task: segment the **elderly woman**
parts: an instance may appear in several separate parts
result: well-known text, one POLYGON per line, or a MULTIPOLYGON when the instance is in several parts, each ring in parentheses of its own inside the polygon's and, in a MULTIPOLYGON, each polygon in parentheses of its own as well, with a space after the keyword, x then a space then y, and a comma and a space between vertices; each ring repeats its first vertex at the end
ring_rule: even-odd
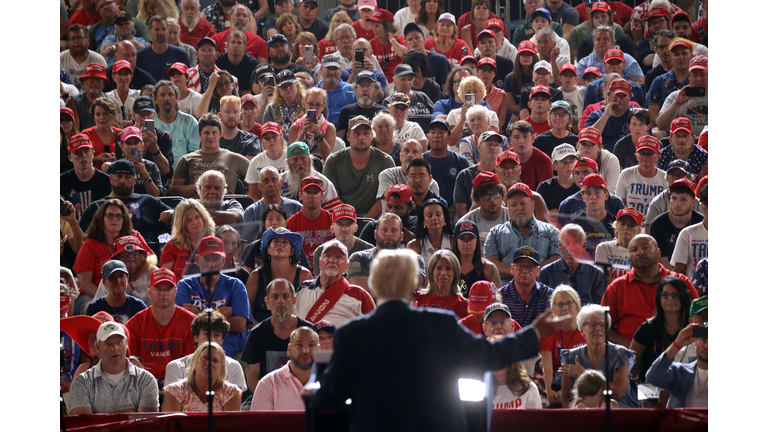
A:
POLYGON ((636 154, 639 138, 648 134, 651 122, 649 113, 647 109, 631 108, 627 119, 628 127, 630 133, 617 141, 614 147, 613 153, 617 158, 621 170, 638 165, 636 154))
POLYGON ((320 70, 320 63, 319 59, 320 51, 316 37, 310 32, 305 31, 298 34, 294 41, 291 44, 292 50, 291 59, 296 65, 305 66, 312 70, 312 76, 316 76, 320 70), (313 55, 309 62, 306 62, 304 55, 305 46, 313 46, 313 55))
POLYGON ((598 172, 606 181, 608 190, 611 194, 616 193, 616 187, 620 172, 619 161, 614 154, 603 148, 603 143, 602 134, 596 128, 590 127, 586 127, 580 131, 577 146, 578 157, 587 157, 597 162, 598 168, 598 172))
POLYGON ((586 345, 572 349, 564 349, 560 352, 561 366, 558 371, 563 377, 562 384, 561 401, 564 408, 570 408, 572 404, 569 397, 575 381, 586 369, 606 370, 605 365, 607 360, 609 375, 609 383, 613 398, 617 400, 621 408, 633 408, 638 407, 637 384, 630 378, 630 372, 635 362, 635 352, 621 346, 608 342, 606 347, 607 328, 610 328, 611 320, 606 307, 595 304, 590 304, 581 309, 577 316, 577 322, 579 330, 584 337, 586 345))
POLYGON ((90 128, 83 130, 82 134, 88 136, 93 146, 94 152, 93 164, 95 168, 101 170, 103 162, 113 162, 117 159, 115 155, 118 134, 122 131, 114 125, 120 120, 119 109, 114 100, 103 96, 93 101, 89 108, 96 125, 90 128))
POLYGON ((294 122, 305 114, 305 107, 303 102, 305 97, 305 91, 303 86, 298 84, 294 73, 287 69, 277 73, 277 91, 274 96, 272 101, 267 106, 263 118, 263 122, 275 122, 280 126, 283 136, 287 141, 290 137, 290 127, 294 122))
POLYGON ((405 93, 394 93, 390 99, 387 108, 395 123, 393 133, 395 141, 402 146, 408 139, 415 139, 420 143, 423 151, 426 152, 428 149, 428 144, 426 136, 418 123, 408 120, 409 112, 409 108, 412 102, 405 93))
MULTIPOLYGON (((542 409, 542 403, 537 386, 530 377, 524 366, 524 362, 514 362, 501 369, 493 371, 494 381, 494 400, 493 398, 494 409, 542 409)), ((505 337, 500 335, 495 335, 487 339, 492 341, 505 337)))
MULTIPOLYGON (((605 397, 603 393, 605 389, 605 377, 600 371, 594 370, 586 370, 576 381, 573 391, 574 404, 573 408, 583 409, 596 408, 605 408, 605 397)), ((611 400, 611 407, 619 407, 615 400, 611 400)))
POLYGON ((577 315, 581 309, 581 300, 575 289, 566 285, 560 285, 555 289, 550 298, 550 307, 556 317, 568 315, 572 317, 564 323, 566 328, 546 338, 540 339, 540 349, 547 396, 551 406, 559 406, 562 402, 562 377, 560 373, 556 373, 561 365, 560 350, 565 349, 570 349, 587 343, 577 326, 577 315))
POLYGON ((161 267, 172 270, 179 281, 187 274, 195 272, 194 253, 201 238, 214 234, 215 226, 213 219, 200 201, 193 199, 182 200, 175 208, 171 239, 164 247, 159 262, 161 267))
POLYGON ((445 309, 453 311, 460 319, 468 315, 468 300, 460 292, 458 284, 461 276, 461 267, 457 257, 449 250, 439 250, 432 255, 427 266, 427 288, 418 292, 414 303, 421 307, 428 307, 445 309))
POLYGON ((443 0, 421 0, 420 7, 415 23, 421 28, 425 38, 434 38, 437 34, 438 18, 445 13, 443 4, 443 0))
POLYGON ((165 395, 161 412, 208 412, 208 404, 207 393, 210 389, 214 392, 213 411, 240 411, 241 393, 237 386, 226 381, 227 362, 224 350, 218 343, 206 341, 198 345, 188 369, 186 379, 166 386, 164 388, 165 395), (209 379, 212 385, 209 389, 209 379))
POLYGON ((324 55, 331 54, 337 51, 336 43, 333 38, 333 32, 340 24, 347 24, 351 25, 352 21, 349 16, 345 11, 341 10, 333 15, 326 36, 318 42, 319 52, 319 59, 321 60, 324 55))
POLYGON ((457 102, 462 102, 463 104, 460 108, 456 108, 450 111, 446 120, 452 128, 449 145, 456 146, 463 135, 467 132, 471 130, 467 117, 467 111, 474 105, 480 105, 486 108, 490 114, 490 120, 487 130, 499 131, 499 118, 497 114, 491 110, 490 105, 483 100, 486 95, 485 86, 479 78, 472 76, 462 78, 456 97, 457 102), (466 100, 468 95, 474 95, 474 104, 466 100))
POLYGON ((482 247, 480 243, 479 231, 477 225, 473 221, 467 220, 460 222, 456 225, 452 247, 453 254, 458 257, 460 264, 460 281, 459 286, 461 294, 468 299, 470 289, 475 282, 484 280, 492 282, 497 288, 501 288, 500 276, 494 264, 482 257, 482 247))
MULTIPOLYGON (((450 150, 466 157, 472 166, 480 162, 480 155, 478 146, 482 133, 491 130, 490 125, 492 111, 480 105, 476 105, 469 108, 466 115, 467 121, 469 125, 470 134, 461 138, 456 147, 449 147, 450 150)), ((507 150, 509 147, 508 139, 502 135, 501 151, 507 150)))
MULTIPOLYGON (((147 306, 151 306, 151 299, 147 292, 149 285, 151 272, 157 269, 156 264, 158 260, 157 256, 146 250, 142 247, 137 237, 131 236, 128 236, 117 239, 116 244, 117 249, 111 258, 120 261, 124 263, 128 271, 128 287, 126 294, 137 298, 144 302, 147 306)), ((108 290, 102 279, 96 292, 95 298, 99 298, 108 294, 108 290)))
POLYGON ((310 110, 314 110, 316 118, 314 122, 308 120, 307 113, 296 120, 290 128, 289 142, 293 142, 300 141, 304 142, 309 146, 311 154, 319 156, 324 160, 330 155, 336 140, 336 127, 322 115, 326 108, 327 92, 323 89, 319 87, 313 87, 306 91, 303 102, 304 106, 304 111, 308 113, 310 110))
MULTIPOLYGON (((454 231, 448 207, 442 199, 436 198, 430 198, 422 204, 418 211, 417 224, 415 234, 415 238, 407 244, 408 248, 421 255, 425 262, 428 262, 436 250, 445 249, 450 250, 454 231)), ((460 273, 456 273, 458 277, 460 273)))
POLYGON ((282 34, 286 37, 292 46, 296 40, 296 39, 302 28, 297 17, 290 13, 285 14, 277 18, 275 25, 277 30, 277 33, 282 34))
MULTIPOLYGON (((458 21, 458 27, 461 31, 461 38, 467 43, 471 50, 478 46, 477 39, 477 34, 486 28, 487 21, 490 19, 496 19, 501 21, 500 17, 490 11, 492 3, 488 0, 473 0, 471 4, 471 10, 461 15, 458 21)), ((503 29, 504 36, 508 37, 506 29, 503 29)))
POLYGON ((449 13, 444 13, 439 16, 437 23, 437 36, 428 38, 425 41, 424 48, 428 51, 433 49, 438 53, 443 55, 450 61, 451 65, 458 65, 463 57, 470 54, 471 50, 470 46, 463 40, 457 37, 458 31, 454 15, 449 13))
POLYGON ((385 111, 379 111, 374 117, 371 124, 375 134, 374 138, 372 142, 372 146, 391 156, 394 160, 396 167, 401 165, 399 157, 401 150, 402 144, 396 141, 394 134, 396 122, 392 115, 385 111))
POLYGON ((266 296, 266 288, 271 280, 282 278, 292 282, 294 286, 298 286, 302 281, 313 279, 313 276, 309 269, 299 265, 299 255, 302 248, 302 236, 296 233, 292 233, 285 228, 267 228, 261 242, 261 265, 251 273, 246 283, 246 287, 253 315, 254 322, 257 323, 269 318, 271 314, 264 300, 266 296))
POLYGON ((608 284, 615 279, 628 273, 632 267, 630 260, 628 248, 630 240, 643 231, 643 214, 633 208, 629 207, 619 211, 616 220, 613 225, 616 231, 616 239, 607 242, 603 242, 598 245, 595 252, 595 262, 602 264, 609 264, 610 272, 606 272, 606 280, 608 284))

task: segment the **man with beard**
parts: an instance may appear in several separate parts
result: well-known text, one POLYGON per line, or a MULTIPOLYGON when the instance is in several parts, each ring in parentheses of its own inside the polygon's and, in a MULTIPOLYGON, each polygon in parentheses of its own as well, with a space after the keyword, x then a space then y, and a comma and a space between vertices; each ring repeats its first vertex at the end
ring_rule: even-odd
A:
POLYGON ((334 53, 323 56, 320 72, 322 80, 315 86, 326 90, 327 96, 326 105, 328 109, 328 115, 327 120, 331 123, 338 123, 339 116, 341 109, 345 106, 356 102, 353 86, 345 82, 340 80, 341 66, 341 59, 339 55, 334 53))
POLYGON ((200 16, 200 4, 199 0, 182 0, 180 5, 181 7, 181 14, 179 18, 180 24, 180 41, 189 45, 196 47, 200 39, 213 36, 216 32, 212 25, 205 19, 200 16))
POLYGON ((655 308, 655 299, 659 281, 668 276, 673 276, 683 280, 693 300, 699 297, 691 282, 685 275, 671 271, 660 265, 659 261, 660 253, 655 239, 649 235, 639 234, 630 241, 628 246, 632 268, 628 273, 617 278, 609 284, 601 300, 601 306, 610 306, 611 328, 606 336, 610 342, 628 347, 638 327, 644 322, 653 317, 655 308))
MULTIPOLYGON (((347 204, 340 204, 334 208, 332 212, 333 218, 331 229, 335 239, 339 241, 346 246, 349 254, 372 248, 372 244, 355 237, 357 229, 356 209, 352 206, 347 204)), ((313 274, 316 278, 320 273, 319 263, 325 244, 316 248, 313 254, 313 266, 314 270, 313 274)))
POLYGON ((78 80, 84 89, 78 94, 66 100, 66 106, 72 110, 74 117, 74 124, 77 125, 77 130, 82 131, 88 128, 95 126, 95 122, 91 113, 90 107, 93 102, 100 97, 110 97, 103 90, 105 86, 109 81, 106 75, 105 67, 99 63, 91 63, 86 66, 83 74, 78 80))
POLYGON ((311 327, 312 324, 298 317, 292 313, 296 298, 295 288, 287 279, 278 278, 271 281, 266 287, 266 296, 264 300, 271 312, 271 318, 262 321, 252 328, 248 336, 241 360, 246 364, 245 372, 248 388, 252 393, 257 386, 258 382, 269 373, 279 369, 285 365, 289 359, 287 351, 290 335, 299 327, 311 327))
MULTIPOLYGON (((405 185, 409 185, 408 173, 407 170, 411 161, 417 159, 423 159, 421 143, 414 139, 410 139, 402 144, 399 157, 401 165, 383 170, 379 175, 379 187, 377 191, 377 196, 383 201, 386 193, 395 185, 400 184, 405 185)), ((439 187, 434 179, 424 183, 423 193, 426 194, 427 188, 439 197, 439 187)), ((405 223, 406 229, 410 229, 407 220, 405 223)), ((362 234, 366 232, 365 227, 360 237, 365 239, 362 234)), ((386 202, 383 202, 381 207, 386 208, 386 202)), ((369 239, 373 240, 372 232, 371 230, 369 239)), ((391 212, 389 209, 385 211, 391 212)))
MULTIPOLYGON (((404 236, 403 230, 402 219, 397 215, 389 212, 384 214, 379 218, 376 230, 374 231, 376 247, 367 250, 356 252, 350 255, 347 273, 347 277, 350 283, 364 288, 368 292, 370 292, 368 281, 371 265, 377 253, 383 249, 399 249, 404 236)), ((419 286, 423 286, 426 279, 426 266, 422 257, 417 255, 419 267, 419 286)))
POLYGON ((138 50, 143 49, 147 44, 145 40, 137 36, 134 36, 134 25, 130 15, 123 11, 119 11, 115 17, 115 33, 107 36, 102 42, 100 46, 101 55, 105 58, 108 66, 112 66, 115 62, 115 53, 117 49, 118 42, 123 41, 128 41, 138 50))
MULTIPOLYGON (((482 133, 477 145, 477 151, 479 152, 478 163, 473 165, 459 172, 454 190, 454 201, 457 212, 457 216, 461 218, 478 205, 480 201, 476 201, 473 205, 473 191, 478 185, 478 175, 484 172, 495 172, 497 158, 502 149, 503 139, 501 135, 491 131, 487 131, 482 133)), ((499 178, 495 176, 494 184, 500 184, 499 178)))
POLYGON ((169 77, 167 71, 170 66, 177 62, 181 62, 188 66, 190 65, 189 57, 184 49, 168 44, 168 27, 167 18, 156 16, 151 18, 149 22, 152 39, 152 45, 137 52, 137 65, 147 71, 157 80, 167 80, 169 77))
POLYGON ((521 167, 520 177, 520 181, 535 190, 541 182, 552 178, 552 162, 549 156, 537 148, 533 146, 534 136, 534 130, 531 124, 524 120, 520 120, 511 124, 508 129, 511 148, 516 155, 521 167))
MULTIPOLYGON (((101 22, 91 25, 88 29, 89 50, 97 51, 101 46, 103 41, 106 37, 115 33, 115 26, 117 14, 121 11, 116 1, 112 0, 97 0, 97 9, 102 19, 101 22)), ((143 39, 146 41, 152 41, 150 34, 144 21, 137 18, 131 18, 135 29, 135 36, 143 39)))
POLYGON ((669 211, 660 214, 649 223, 649 234, 653 236, 659 246, 661 263, 666 269, 674 270, 670 262, 680 232, 685 228, 699 223, 704 220, 704 215, 694 209, 697 202, 695 194, 695 183, 687 178, 682 178, 673 182, 668 189, 669 201, 669 211))
POLYGON ((209 170, 202 174, 196 183, 197 194, 200 202, 207 210, 217 226, 239 224, 243 219, 244 210, 241 204, 236 200, 223 198, 224 194, 227 189, 226 179, 222 173, 216 170, 209 170))
POLYGON ((110 165, 108 172, 112 191, 107 197, 97 200, 88 205, 83 212, 79 221, 80 228, 86 231, 91 222, 93 215, 106 200, 112 198, 120 199, 125 205, 132 218, 133 228, 141 233, 147 242, 156 242, 158 235, 162 233, 162 226, 158 223, 162 212, 171 209, 157 198, 150 195, 133 193, 136 180, 136 171, 133 163, 125 159, 119 159, 110 165))
POLYGON ((334 185, 327 177, 315 171, 307 144, 302 142, 295 142, 288 146, 286 153, 288 165, 288 170, 280 174, 280 178, 283 182, 280 193, 284 197, 290 198, 300 202, 300 191, 303 180, 309 176, 315 176, 322 180, 322 188, 324 192, 321 203, 323 209, 327 210, 331 210, 336 206, 342 203, 338 196, 334 185))
POLYGON ((304 401, 300 394, 300 390, 309 380, 314 362, 315 352, 319 346, 319 338, 317 333, 309 327, 299 327, 291 333, 287 349, 289 360, 287 364, 279 369, 272 371, 261 379, 255 389, 250 409, 252 411, 296 411, 305 409, 304 401))
MULTIPOLYGON (((210 75, 221 70, 215 64, 218 57, 217 46, 215 42, 210 38, 206 37, 199 40, 197 44, 197 49, 196 56, 198 60, 198 65, 188 70, 189 74, 188 87, 201 94, 203 94, 207 91, 210 75)), ((236 88, 237 88, 239 80, 233 76, 236 88)))
POLYGON ((305 88, 309 88, 315 85, 314 76, 311 69, 303 65, 297 65, 291 61, 292 48, 287 38, 281 34, 276 34, 269 38, 267 45, 270 63, 273 67, 275 74, 285 69, 287 69, 294 73, 296 78, 305 88))
POLYGON ((471 196, 471 200, 477 204, 477 208, 467 213, 459 219, 459 222, 468 220, 474 222, 478 229, 478 240, 482 251, 489 232, 495 226, 506 223, 509 219, 509 214, 506 208, 503 204, 505 192, 505 187, 494 172, 487 171, 478 172, 473 181, 471 196))
POLYGON ((333 17, 336 13, 340 11, 344 11, 350 18, 353 22, 359 20, 360 16, 357 4, 357 0, 339 0, 339 6, 331 9, 326 10, 325 17, 325 22, 330 23, 333 17))
MULTIPOLYGON (((155 119, 155 126, 157 130, 165 131, 173 137, 172 143, 173 153, 173 168, 175 169, 181 157, 200 148, 200 139, 198 131, 198 121, 191 115, 178 110, 179 89, 170 81, 162 80, 155 87, 153 94, 154 102, 160 109, 155 119)), ((134 110, 136 114, 138 105, 147 104, 138 111, 156 111, 149 96, 140 96, 135 103, 134 110)))
MULTIPOLYGON (((129 88, 133 90, 141 90, 147 85, 154 85, 157 81, 146 71, 140 68, 136 65, 137 55, 137 50, 131 41, 120 41, 116 43, 115 61, 124 60, 128 61, 131 65, 133 75, 129 84, 129 88)), ((115 90, 116 86, 114 80, 105 86, 105 91, 115 90)), ((113 77, 113 66, 107 67, 107 77, 113 77)))
POLYGON ((348 254, 346 245, 335 239, 326 243, 319 261, 320 275, 317 279, 303 282, 298 289, 296 301, 296 315, 305 319, 311 323, 315 323, 323 319, 328 320, 338 327, 356 317, 369 313, 375 309, 374 301, 368 292, 363 288, 348 282, 344 275, 348 268, 348 254))
MULTIPOLYGON (((523 183, 516 183, 507 190, 506 199, 510 220, 491 229, 484 244, 483 256, 495 264, 498 270, 503 284, 509 283, 514 275, 510 268, 517 250, 525 246, 533 249, 540 256, 547 256, 546 262, 536 258, 537 266, 544 265, 559 259, 561 255, 558 244, 558 229, 551 224, 539 221, 534 216, 534 197, 529 187, 523 183)), ((532 314, 531 319, 536 316, 532 314)))
MULTIPOLYGON (((671 93, 684 87, 690 83, 690 63, 693 56, 693 47, 690 41, 680 38, 675 38, 669 45, 668 49, 671 55, 672 69, 669 71, 656 77, 650 85, 648 93, 648 107, 652 123, 657 124, 656 118, 667 97, 671 93)), ((667 120, 664 130, 668 130, 668 123, 672 120, 667 120)))
POLYGON ((384 99, 388 86, 387 78, 383 73, 377 59, 374 55, 369 41, 363 38, 359 38, 353 42, 348 55, 345 59, 349 63, 349 67, 341 71, 340 79, 350 84, 356 84, 358 76, 361 72, 367 71, 372 73, 375 80, 378 84, 377 89, 371 93, 371 98, 378 103, 384 99), (359 50, 363 52, 364 59, 363 64, 354 61, 354 53, 359 50))
POLYGON ((221 98, 220 103, 221 110, 218 114, 222 122, 222 135, 219 143, 220 147, 244 156, 250 161, 255 156, 261 152, 261 144, 259 138, 255 135, 237 128, 241 118, 241 100, 238 96, 229 95, 221 98))
POLYGON ((454 199, 453 193, 458 173, 469 167, 469 162, 464 156, 448 149, 449 139, 451 133, 451 129, 449 125, 445 120, 439 119, 433 119, 429 125, 428 132, 429 151, 423 153, 423 159, 428 162, 431 167, 431 174, 439 185, 440 195, 446 202, 449 208, 453 207, 454 199))
MULTIPOLYGON (((219 55, 216 61, 217 66, 229 72, 236 77, 238 82, 249 82, 252 71, 258 66, 261 59, 267 60, 263 57, 259 57, 259 60, 245 52, 246 37, 243 32, 235 29, 229 32, 226 42, 226 52, 219 55)), ((249 92, 248 88, 244 87, 243 92, 249 92)), ((217 42, 217 46, 223 47, 224 44, 219 45, 217 42)))
MULTIPOLYGON (((236 4, 241 3, 250 9, 254 9, 253 4, 255 0, 243 0, 239 1, 233 0, 213 0, 216 2, 207 1, 208 6, 204 8, 201 14, 201 18, 203 18, 210 22, 214 28, 216 32, 221 32, 231 26, 232 16, 236 4)), ((249 30, 255 31, 255 22, 249 30)))
POLYGON ((244 156, 219 147, 219 143, 221 136, 222 124, 220 119, 215 114, 207 113, 200 118, 198 125, 199 135, 201 139, 200 149, 184 155, 179 160, 172 179, 169 192, 178 196, 187 197, 193 197, 196 192, 195 184, 201 175, 209 169, 215 169, 222 172, 226 179, 228 193, 233 194, 235 193, 238 180, 244 180, 248 167, 249 161, 244 156))
POLYGON ((318 12, 318 4, 317 0, 298 0, 298 6, 299 14, 298 16, 302 31, 310 32, 314 35, 317 41, 319 41, 325 37, 328 32, 329 24, 316 16, 318 12))
MULTIPOLYGON (((223 31, 215 34, 211 37, 217 45, 219 54, 232 51, 233 48, 229 46, 229 36, 231 31, 236 30, 244 33, 243 42, 245 54, 258 60, 258 63, 266 63, 268 56, 266 44, 263 38, 247 30, 251 14, 247 6, 238 3, 233 9, 231 17, 231 26, 223 31)), ((243 82, 249 81, 247 79, 243 82)))
POLYGON ((708 123, 708 58, 700 56, 690 59, 689 74, 689 84, 679 90, 671 92, 666 98, 656 119, 656 123, 660 130, 677 129, 672 126, 678 118, 683 117, 689 120, 691 128, 691 132, 697 136, 701 136, 708 123), (687 88, 700 87, 704 89, 704 96, 690 97, 686 95, 687 88))

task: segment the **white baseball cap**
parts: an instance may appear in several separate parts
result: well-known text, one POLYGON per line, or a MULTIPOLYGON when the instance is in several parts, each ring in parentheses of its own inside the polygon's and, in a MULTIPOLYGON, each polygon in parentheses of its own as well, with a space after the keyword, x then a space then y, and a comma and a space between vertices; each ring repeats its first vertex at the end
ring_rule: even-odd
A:
POLYGON ((454 15, 450 13, 447 12, 440 15, 437 21, 443 20, 446 19, 451 21, 454 25, 456 24, 456 20, 454 15))
POLYGON ((563 160, 566 156, 573 156, 579 158, 575 148, 571 144, 565 143, 558 146, 553 150, 552 157, 552 161, 559 161, 563 160))
POLYGON ((103 322, 99 327, 97 333, 97 340, 103 342, 113 335, 119 335, 126 339, 126 335, 121 325, 115 322, 103 322))
POLYGON ((552 74, 552 68, 549 62, 545 61, 546 60, 541 60, 534 65, 534 69, 533 70, 535 71, 541 68, 545 68, 549 73, 550 74, 552 74))

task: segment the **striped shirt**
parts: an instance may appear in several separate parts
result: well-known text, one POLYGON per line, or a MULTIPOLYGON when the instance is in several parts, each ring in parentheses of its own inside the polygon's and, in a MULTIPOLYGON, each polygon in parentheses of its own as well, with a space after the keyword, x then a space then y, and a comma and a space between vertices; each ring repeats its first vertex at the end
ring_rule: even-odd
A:
POLYGON ((537 282, 533 288, 528 301, 523 301, 514 286, 514 280, 503 287, 500 291, 502 295, 502 303, 509 307, 512 317, 520 326, 524 327, 532 323, 535 318, 550 307, 550 297, 554 290, 541 282, 537 282))
MULTIPOLYGON (((204 94, 207 89, 208 85, 208 79, 211 74, 201 74, 199 65, 188 70, 188 88, 200 94, 204 94)), ((237 77, 232 74, 232 78, 235 84, 236 91, 237 91, 239 95, 239 85, 237 77)), ((214 70, 218 73, 221 69, 214 65, 214 70)))

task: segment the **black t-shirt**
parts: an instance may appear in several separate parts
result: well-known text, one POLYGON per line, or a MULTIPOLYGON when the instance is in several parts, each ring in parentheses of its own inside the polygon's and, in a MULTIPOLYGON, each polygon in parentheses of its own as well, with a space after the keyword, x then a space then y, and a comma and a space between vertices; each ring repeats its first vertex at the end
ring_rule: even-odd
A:
POLYGON ((655 78, 667 72, 660 63, 648 72, 646 73, 645 77, 644 88, 644 92, 647 93, 649 92, 651 84, 655 78))
POLYGON ((442 90, 439 84, 432 80, 432 79, 427 78, 422 88, 418 89, 413 89, 424 93, 430 100, 433 104, 439 100, 443 99, 442 90))
POLYGON ((554 150, 559 145, 567 143, 573 145, 575 148, 578 141, 578 136, 569 132, 565 138, 558 138, 553 135, 550 130, 536 136, 533 146, 545 153, 550 159, 554 150))
POLYGON ((309 27, 302 26, 303 31, 311 32, 315 37, 317 41, 319 41, 326 37, 329 29, 329 24, 322 20, 317 17, 316 16, 313 22, 309 27))
MULTIPOLYGON (((682 229, 678 229, 673 225, 668 216, 669 211, 658 215, 651 223, 650 229, 652 235, 656 241, 662 257, 670 258, 674 250, 677 239, 682 229)), ((704 218, 704 215, 692 209, 692 215, 690 220, 686 227, 702 222, 704 218)))
POLYGON ((621 169, 629 168, 638 165, 638 162, 636 156, 636 149, 630 133, 617 141, 614 147, 613 153, 619 161, 619 165, 621 169))
MULTIPOLYGON (((250 365, 255 364, 260 364, 260 380, 268 373, 285 365, 289 359, 287 352, 289 342, 289 338, 283 339, 278 338, 275 334, 271 319, 266 319, 254 327, 249 333, 242 353, 241 360, 245 363, 250 365)), ((312 324, 302 319, 297 317, 297 323, 296 328, 306 326, 311 328, 312 324)))
MULTIPOLYGON (((120 199, 126 206, 131 217, 134 230, 139 231, 147 242, 157 242, 159 235, 163 233, 167 226, 159 221, 160 217, 160 213, 171 208, 155 197, 148 195, 134 193, 129 197, 120 199)), ((83 212, 79 222, 80 227, 85 231, 89 225, 95 212, 107 199, 101 199, 91 203, 83 212)))
POLYGON ((560 203, 568 197, 579 192, 579 188, 575 182, 573 184, 570 188, 564 189, 558 182, 556 177, 544 181, 539 184, 536 190, 539 194, 541 194, 545 201, 548 209, 559 209, 560 203))
MULTIPOLYGON (((616 44, 622 52, 631 56, 640 64, 642 60, 637 57, 637 53, 634 42, 630 36, 622 32, 618 32, 615 34, 616 38, 616 44)), ((594 49, 593 35, 589 34, 583 38, 579 44, 577 52, 577 58, 581 59, 590 55, 594 49)))
POLYGON ((77 177, 74 169, 70 169, 60 175, 60 194, 66 200, 71 202, 75 207, 77 211, 77 215, 81 216, 83 212, 92 202, 108 196, 111 192, 111 186, 109 176, 102 171, 96 170, 92 178, 85 182, 80 181, 77 177))
POLYGON ((237 135, 231 140, 227 140, 222 136, 219 143, 220 147, 244 156, 255 156, 259 154, 261 150, 259 137, 249 132, 239 130, 237 135))
POLYGON ((241 91, 249 90, 250 89, 247 85, 250 81, 251 74, 259 63, 258 60, 246 53, 243 55, 243 59, 236 65, 232 64, 228 57, 228 53, 221 53, 216 61, 216 66, 229 72, 237 78, 241 91))
POLYGON ((638 328, 633 338, 637 342, 645 346, 645 350, 642 356, 636 359, 639 379, 643 382, 645 382, 646 373, 655 360, 675 341, 677 334, 673 335, 669 335, 664 327, 653 326, 648 322, 644 322, 638 328))
MULTIPOLYGON (((504 83, 505 77, 513 71, 514 63, 512 60, 504 56, 496 55, 496 65, 497 73, 493 80, 494 85, 499 88, 504 89, 504 83)), ((475 57, 479 60, 482 56, 475 57)))
MULTIPOLYGON (((401 162, 399 158, 399 155, 401 151, 402 145, 399 143, 395 143, 395 146, 393 150, 389 155, 393 160, 394 161, 396 166, 401 166, 401 162)), ((375 148, 379 148, 376 145, 375 136, 372 140, 371 146, 375 148)))
POLYGON ((574 216, 568 223, 574 223, 582 227, 586 234, 586 245, 585 249, 590 255, 594 259, 596 247, 599 243, 615 239, 615 230, 612 225, 615 220, 615 216, 611 212, 606 212, 606 215, 598 224, 586 217, 586 207, 574 216))
MULTIPOLYGON (((346 131, 348 126, 349 120, 359 115, 362 115, 366 117, 370 120, 380 111, 388 111, 385 107, 379 104, 375 104, 369 108, 362 108, 358 103, 354 103, 345 106, 341 109, 336 127, 337 132, 338 130, 346 131)), ((348 147, 349 145, 345 135, 344 140, 348 147)))
MULTIPOLYGON (((158 81, 153 76, 143 69, 137 66, 133 70, 133 76, 129 86, 130 89, 141 90, 145 85, 150 84, 154 85, 158 81)), ((112 72, 113 66, 108 66, 106 73, 110 79, 109 84, 105 85, 103 92, 108 92, 113 90, 117 87, 113 78, 112 80, 112 72)))

